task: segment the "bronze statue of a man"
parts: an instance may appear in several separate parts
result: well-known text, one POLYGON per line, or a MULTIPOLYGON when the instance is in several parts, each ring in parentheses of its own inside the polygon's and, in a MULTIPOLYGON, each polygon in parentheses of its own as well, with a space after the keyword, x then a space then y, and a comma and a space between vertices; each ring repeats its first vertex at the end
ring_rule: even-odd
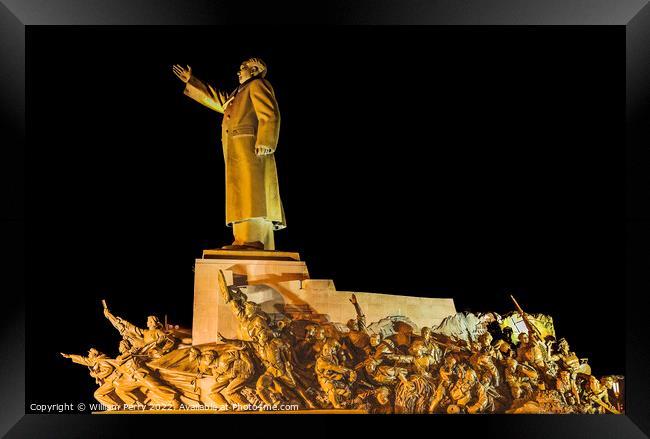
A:
POLYGON ((280 115, 273 88, 265 78, 267 71, 265 63, 258 58, 251 58, 241 64, 238 76, 240 85, 232 93, 226 93, 194 77, 190 67, 173 66, 173 73, 186 84, 184 94, 211 109, 223 114, 222 129, 222 142, 225 164, 226 186, 226 226, 233 227, 234 243, 223 248, 275 250, 273 231, 287 227, 280 197, 276 165, 274 155, 278 142, 280 123, 280 115))

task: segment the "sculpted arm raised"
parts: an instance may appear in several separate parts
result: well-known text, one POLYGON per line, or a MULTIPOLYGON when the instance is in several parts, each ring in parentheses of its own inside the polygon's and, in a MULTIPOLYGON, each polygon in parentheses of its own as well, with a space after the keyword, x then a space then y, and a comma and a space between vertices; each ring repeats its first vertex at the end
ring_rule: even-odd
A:
POLYGON ((144 337, 144 333, 142 329, 119 317, 112 315, 108 309, 109 308, 104 308, 104 315, 110 322, 118 331, 122 337, 131 340, 129 341, 138 340, 142 341, 144 337))
POLYGON ((355 294, 352 294, 351 298, 349 299, 352 304, 354 305, 357 317, 357 323, 359 331, 367 332, 366 321, 365 315, 364 315, 358 302, 355 294))
POLYGON ((94 362, 88 359, 88 358, 81 355, 60 353, 65 358, 71 359, 74 363, 86 366, 91 367, 93 366, 94 362))
POLYGON ((188 65, 187 69, 175 64, 172 68, 174 74, 186 84, 184 94, 194 100, 211 109, 220 113, 224 112, 223 107, 227 99, 227 94, 204 82, 192 75, 192 69, 188 65))

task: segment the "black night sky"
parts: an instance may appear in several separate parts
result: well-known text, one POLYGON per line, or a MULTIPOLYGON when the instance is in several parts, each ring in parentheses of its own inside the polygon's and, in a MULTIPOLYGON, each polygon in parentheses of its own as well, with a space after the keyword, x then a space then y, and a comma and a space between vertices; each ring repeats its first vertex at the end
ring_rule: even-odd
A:
POLYGON ((588 357, 595 374, 624 374, 624 73, 624 29, 597 27, 435 27, 346 27, 242 28, 39 27, 27 29, 27 142, 27 402, 91 401, 95 385, 85 369, 59 357, 58 352, 85 353, 92 345, 112 356, 117 352, 118 335, 102 315, 100 300, 105 298, 114 313, 143 326, 148 314, 167 315, 171 322, 191 326, 193 295, 193 263, 203 250, 230 243, 230 230, 224 226, 224 180, 220 138, 221 116, 182 95, 183 84, 171 73, 171 64, 191 64, 196 76, 232 90, 236 85, 236 71, 241 61, 253 55, 266 60, 282 114, 280 141, 276 155, 288 228, 276 234, 277 248, 299 252, 308 265, 311 277, 333 279, 339 290, 454 298, 458 310, 509 312, 513 307, 508 296, 513 293, 527 311, 553 315, 558 337, 566 337, 579 357, 588 357))

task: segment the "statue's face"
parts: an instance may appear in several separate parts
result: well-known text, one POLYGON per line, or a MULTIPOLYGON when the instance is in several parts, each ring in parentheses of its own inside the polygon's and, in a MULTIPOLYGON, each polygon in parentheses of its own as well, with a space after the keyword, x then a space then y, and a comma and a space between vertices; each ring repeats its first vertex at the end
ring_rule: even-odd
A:
POLYGON ((351 319, 347 321, 347 326, 350 331, 356 331, 358 330, 356 321, 353 319, 351 319))
POLYGON ((525 333, 520 333, 519 338, 519 339, 521 343, 526 344, 529 342, 529 338, 527 334, 525 333))
POLYGON ((492 336, 489 333, 485 333, 482 338, 481 341, 483 346, 487 346, 491 345, 492 340, 492 336))
POLYGON ((569 351, 569 347, 568 342, 564 341, 565 342, 560 343, 559 347, 561 352, 564 354, 567 354, 569 351))
POLYGON ((258 68, 255 66, 251 66, 249 62, 246 61, 241 64, 239 71, 237 73, 240 85, 246 81, 257 74, 258 68))
POLYGON ((129 342, 125 340, 122 340, 119 345, 118 349, 121 354, 127 353, 131 351, 131 346, 129 342))
POLYGON ((381 336, 378 334, 373 334, 370 338, 370 342, 371 346, 376 347, 381 343, 381 336))
POLYGON ((149 316, 147 320, 147 325, 148 329, 156 329, 158 325, 154 316, 149 316))
POLYGON ((245 315, 248 317, 252 316, 255 312, 256 311, 256 307, 255 304, 248 302, 245 305, 245 315))
POLYGON ((268 342, 267 341, 271 339, 272 334, 268 331, 264 330, 265 331, 261 331, 258 336, 258 340, 260 343, 260 344, 264 345, 268 342))

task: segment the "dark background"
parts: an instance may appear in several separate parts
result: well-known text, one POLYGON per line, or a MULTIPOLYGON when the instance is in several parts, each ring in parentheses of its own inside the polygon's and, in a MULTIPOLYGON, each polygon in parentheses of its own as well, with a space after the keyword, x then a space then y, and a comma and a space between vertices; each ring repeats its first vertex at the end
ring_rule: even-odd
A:
POLYGON ((588 357, 595 374, 623 374, 624 184, 624 29, 598 27, 492 28, 424 28, 238 27, 210 28, 28 28, 27 39, 27 295, 27 402, 91 401, 95 385, 84 369, 58 356, 58 352, 83 353, 92 346, 114 356, 119 336, 102 316, 100 300, 105 298, 114 313, 144 327, 147 314, 167 315, 174 324, 192 325, 193 263, 203 249, 230 243, 230 230, 224 227, 223 164, 219 141, 221 116, 182 95, 183 84, 170 72, 173 63, 190 64, 197 76, 232 90, 240 61, 258 55, 267 62, 283 118, 277 154, 281 191, 289 227, 275 235, 278 249, 299 251, 313 278, 332 278, 337 289, 454 298, 458 310, 507 312, 513 309, 508 294, 514 294, 527 311, 552 314, 558 337, 565 336, 579 356, 588 357))

